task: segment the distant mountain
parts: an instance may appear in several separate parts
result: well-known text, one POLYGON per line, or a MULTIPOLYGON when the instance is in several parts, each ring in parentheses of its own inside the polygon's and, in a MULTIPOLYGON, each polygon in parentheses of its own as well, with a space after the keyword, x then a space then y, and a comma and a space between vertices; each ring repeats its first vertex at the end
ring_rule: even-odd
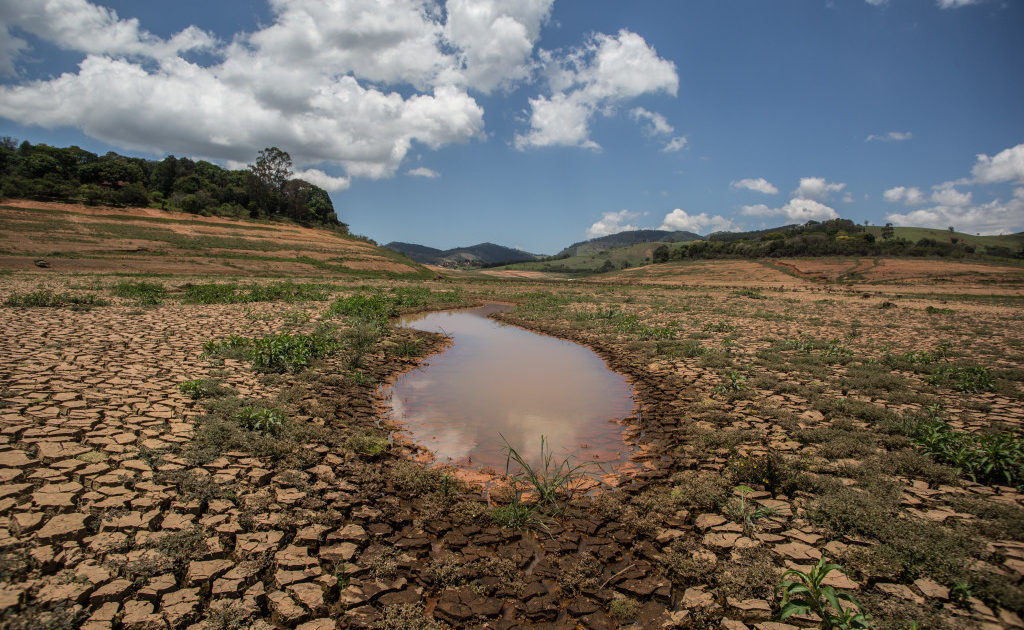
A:
POLYGON ((532 261, 537 260, 539 256, 520 250, 489 243, 481 243, 473 246, 453 248, 448 250, 442 250, 416 244, 397 242, 390 242, 383 247, 405 254, 418 263, 451 267, 468 266, 479 267, 507 263, 532 261))
POLYGON ((747 231, 743 232, 716 232, 708 235, 706 240, 711 241, 722 241, 727 242, 741 240, 755 240, 759 239, 767 234, 775 232, 782 233, 787 233, 802 227, 799 223, 782 226, 768 229, 747 231))
POLYGON ((648 230, 635 230, 622 232, 575 243, 564 249, 555 256, 559 258, 574 256, 593 254, 613 248, 645 242, 683 242, 703 239, 700 235, 686 231, 648 230))

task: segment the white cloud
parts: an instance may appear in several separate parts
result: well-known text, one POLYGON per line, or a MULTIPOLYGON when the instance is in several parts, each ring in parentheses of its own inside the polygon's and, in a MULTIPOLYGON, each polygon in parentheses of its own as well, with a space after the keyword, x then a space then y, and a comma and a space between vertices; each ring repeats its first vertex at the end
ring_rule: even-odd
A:
POLYGON ((870 134, 865 138, 865 142, 897 142, 909 140, 913 137, 911 132, 897 132, 893 131, 882 134, 870 134))
POLYGON ((440 177, 439 173, 433 170, 426 167, 417 167, 407 171, 407 175, 420 177, 431 178, 431 179, 440 177))
POLYGON ((343 177, 334 177, 318 169, 308 169, 294 172, 294 178, 302 179, 331 192, 344 190, 350 187, 350 179, 343 177))
MULTIPOLYGON (((93 54, 123 55, 161 60, 169 59, 183 51, 211 49, 217 43, 213 36, 193 26, 188 27, 169 39, 162 39, 141 28, 137 19, 120 19, 115 11, 94 5, 84 0, 6 0, 0 8, 0 24, 4 25, 0 39, 10 38, 9 26, 14 25, 63 49, 93 54)), ((0 47, 0 67, 13 66, 14 56, 26 46, 21 41, 21 45, 0 47)))
POLYGON ((839 216, 834 209, 815 200, 803 198, 794 198, 780 208, 771 208, 764 204, 749 205, 741 207, 741 214, 752 216, 779 216, 784 217, 789 221, 797 223, 804 223, 810 220, 816 220, 820 221, 838 218, 839 216))
POLYGON ((887 215, 886 219, 896 225, 937 228, 942 229, 953 225, 957 231, 990 235, 1024 231, 1024 188, 1014 190, 1014 197, 1005 202, 997 199, 987 203, 973 206, 953 206, 939 205, 930 208, 917 210, 904 214, 895 213, 887 215))
POLYGON ((634 220, 642 216, 641 213, 631 212, 625 209, 618 212, 605 212, 599 220, 588 227, 585 233, 588 238, 594 238, 614 234, 619 232, 636 230, 641 229, 636 225, 625 222, 634 220))
POLYGON ((983 0, 936 0, 939 7, 944 9, 949 8, 956 8, 973 4, 977 4, 983 0))
POLYGON ((954 182, 943 182, 945 183, 933 187, 933 192, 931 196, 931 201, 938 204, 945 206, 963 207, 971 204, 972 200, 972 193, 962 193, 956 190, 954 182))
POLYGON ((826 182, 825 178, 813 177, 800 178, 800 184, 793 194, 797 198, 807 200, 817 200, 821 201, 826 200, 831 193, 840 191, 844 189, 847 184, 841 183, 826 182))
POLYGON ((734 188, 745 189, 772 195, 778 193, 778 188, 769 182, 765 178, 761 177, 756 179, 751 178, 747 178, 731 182, 730 186, 734 188))
POLYGON ((449 0, 446 4, 447 20, 444 31, 446 39, 461 50, 459 57, 464 81, 469 85, 486 93, 501 87, 511 87, 515 82, 528 79, 535 68, 531 59, 534 46, 539 37, 541 27, 548 19, 554 0, 449 0))
POLYGON ((893 203, 897 203, 901 202, 907 205, 918 205, 926 202, 924 195, 920 189, 915 187, 910 187, 898 186, 884 191, 883 196, 886 201, 893 203))
POLYGON ((669 141, 662 150, 664 152, 677 152, 683 149, 687 146, 688 141, 685 136, 678 136, 670 139, 669 141))
MULTIPOLYGON (((415 142, 434 149, 483 137, 483 110, 468 92, 473 68, 492 59, 469 44, 462 50, 446 40, 441 12, 425 10, 421 0, 393 0, 384 3, 367 0, 272 0, 274 15, 271 25, 222 45, 194 27, 165 40, 142 29, 137 20, 122 20, 112 11, 78 0, 13 0, 0 6, 0 21, 86 55, 77 70, 51 79, 0 86, 0 116, 25 124, 48 127, 72 126, 115 146, 158 154, 169 152, 228 162, 249 162, 261 147, 276 146, 290 152, 298 166, 326 163, 342 166, 345 177, 321 180, 338 188, 352 177, 379 178, 394 175, 415 142), (206 66, 184 60, 180 52, 208 48, 216 61, 206 66)), ((523 19, 526 38, 534 37, 551 6, 549 1, 522 0, 503 4, 487 25, 523 19)), ((487 88, 518 76, 521 56, 514 55, 507 72, 491 68, 487 88)), ((469 41, 471 27, 453 27, 452 38, 469 41)), ((17 52, 18 44, 5 43, 0 49, 17 52)), ((456 4, 453 18, 469 5, 456 4)))
POLYGON ((16 73, 15 59, 24 51, 29 47, 26 41, 13 35, 6 26, 0 24, 0 76, 14 76, 16 73))
POLYGON ((639 123, 646 122, 644 129, 648 135, 669 135, 674 132, 674 127, 668 123, 665 117, 658 113, 649 111, 640 107, 635 107, 630 113, 632 118, 639 123))
POLYGON ((640 35, 622 29, 617 35, 596 34, 583 46, 560 55, 543 50, 541 56, 552 95, 529 99, 531 110, 529 131, 515 136, 515 146, 521 150, 528 147, 571 146, 598 149, 599 145, 589 138, 589 120, 596 112, 613 113, 616 105, 644 94, 663 92, 675 95, 678 88, 678 78, 674 63, 659 57, 640 35))
MULTIPOLYGON (((995 184, 1007 182, 1024 182, 1024 143, 1004 150, 990 158, 986 155, 978 155, 972 171, 973 178, 947 182, 934 186, 928 200, 935 205, 905 213, 894 213, 887 215, 887 220, 895 224, 939 228, 953 226, 960 231, 987 234, 1011 233, 1024 230, 1024 187, 1015 187, 1011 198, 1006 201, 996 198, 984 203, 976 203, 972 192, 963 192, 957 189, 957 185, 995 184)), ((924 203, 924 195, 916 188, 898 187, 885 191, 884 196, 888 201, 903 201, 908 204, 924 203)))
POLYGON ((1020 144, 1004 150, 992 157, 982 154, 977 155, 977 161, 972 171, 975 181, 981 183, 1016 182, 1024 183, 1024 144, 1020 144))
POLYGON ((737 227, 734 222, 719 215, 710 216, 706 213, 690 215, 683 210, 678 208, 665 215, 662 225, 657 229, 674 231, 678 230, 699 233, 704 233, 736 229, 737 227))

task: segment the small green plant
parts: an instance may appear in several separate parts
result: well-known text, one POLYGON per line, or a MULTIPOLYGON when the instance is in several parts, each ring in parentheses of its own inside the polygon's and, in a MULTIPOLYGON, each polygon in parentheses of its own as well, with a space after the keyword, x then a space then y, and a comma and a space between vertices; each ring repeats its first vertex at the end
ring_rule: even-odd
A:
POLYGON ((744 297, 761 300, 766 298, 759 290, 750 288, 733 291, 733 295, 744 297))
POLYGON ((1024 437, 1009 432, 984 434, 956 431, 940 419, 917 424, 913 437, 923 452, 939 462, 951 466, 960 474, 978 483, 995 484, 1024 487, 1024 437))
POLYGON ((245 429, 263 434, 274 435, 279 434, 284 424, 285 420, 284 414, 279 410, 271 408, 261 408, 249 406, 245 406, 238 411, 235 417, 241 427, 245 429))
POLYGON ((609 605, 609 615, 617 621, 621 623, 627 622, 635 618, 640 610, 640 604, 635 600, 631 598, 621 597, 615 597, 609 605))
POLYGON ((209 398, 223 396, 233 393, 231 389, 222 385, 215 379, 192 379, 180 383, 178 387, 181 392, 195 400, 203 398, 209 398))
POLYGON ((812 613, 821 618, 821 630, 848 630, 872 628, 870 617, 856 599, 851 595, 822 584, 827 575, 835 570, 842 572, 842 568, 835 564, 829 564, 822 557, 815 567, 807 573, 793 569, 785 571, 778 589, 782 591, 782 599, 780 611, 775 619, 782 621, 794 615, 805 615, 812 613), (841 603, 845 601, 851 605, 845 608, 841 603), (785 579, 791 576, 796 579, 785 579))
POLYGON ((365 457, 372 459, 379 457, 389 449, 390 443, 388 439, 368 432, 361 432, 350 436, 346 442, 348 448, 365 457))
POLYGON ((736 326, 725 322, 718 322, 716 323, 708 323, 703 326, 703 330, 707 332, 733 332, 736 330, 736 326))
POLYGON ((560 513, 568 502, 572 500, 579 488, 579 483, 589 463, 572 463, 568 456, 556 464, 553 452, 542 434, 539 457, 540 463, 535 467, 525 458, 501 435, 506 453, 506 474, 513 482, 514 494, 518 495, 518 484, 521 480, 536 496, 536 507, 548 513, 555 514, 560 513), (511 474, 513 461, 519 470, 511 474))
POLYGON ((971 608, 970 598, 974 597, 973 588, 969 583, 962 581, 956 581, 950 590, 950 599, 953 604, 961 608, 971 608))
POLYGON ((128 299, 134 299, 137 305, 145 306, 161 304, 166 295, 167 291, 165 287, 160 283, 140 281, 139 282, 125 281, 117 284, 112 288, 112 292, 115 296, 128 299))
POLYGON ((210 283, 204 284, 187 284, 182 287, 184 292, 183 301, 193 304, 226 304, 277 301, 295 302, 327 299, 330 288, 325 285, 285 281, 271 284, 242 286, 233 283, 225 284, 210 283))
POLYGON ((956 313, 956 311, 952 309, 932 306, 928 306, 925 310, 926 313, 931 314, 944 314, 951 315, 956 313))
POLYGON ((740 485, 736 489, 739 493, 739 498, 732 501, 726 506, 726 510, 732 519, 743 526, 745 535, 749 537, 755 532, 758 521, 764 518, 776 515, 776 510, 762 506, 755 507, 747 502, 746 496, 754 490, 748 486, 740 485))
POLYGON ((313 359, 328 355, 338 347, 332 336, 321 331, 310 335, 281 333, 262 338, 253 339, 247 355, 253 367, 256 371, 277 373, 287 372, 296 373, 309 367, 313 359))
POLYGON ((87 310, 96 306, 107 306, 109 302, 93 294, 75 295, 68 293, 55 293, 49 290, 39 290, 39 291, 21 294, 13 293, 5 300, 4 305, 14 307, 49 307, 56 308, 68 306, 75 310, 87 310))
POLYGON ((251 339, 238 335, 230 335, 229 337, 219 340, 209 340, 204 343, 203 350, 203 354, 208 357, 239 359, 244 358, 252 344, 251 339))
POLYGON ((724 373, 722 382, 716 386, 715 391, 720 394, 724 394, 741 391, 746 388, 746 376, 738 370, 729 370, 724 373))
POLYGON ((523 503, 516 497, 509 505, 496 507, 491 510, 490 515, 492 520, 499 526, 517 529, 525 528, 535 520, 535 516, 532 507, 523 503))
POLYGON ((927 380, 931 384, 935 385, 950 384, 957 391, 967 394, 974 394, 995 389, 995 385, 989 370, 983 366, 973 365, 947 365, 937 368, 927 380))

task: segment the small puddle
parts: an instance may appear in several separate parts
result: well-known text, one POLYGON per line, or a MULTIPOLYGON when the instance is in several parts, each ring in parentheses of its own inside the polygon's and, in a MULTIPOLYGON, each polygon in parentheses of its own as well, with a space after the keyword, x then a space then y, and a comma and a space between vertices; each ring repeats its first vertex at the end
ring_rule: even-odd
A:
POLYGON ((391 418, 400 424, 414 442, 431 450, 439 463, 450 463, 461 468, 492 468, 499 473, 505 470, 506 458, 502 436, 530 462, 539 463, 541 435, 559 463, 567 455, 582 461, 600 462, 606 472, 627 461, 632 449, 623 441, 623 419, 631 415, 634 405, 632 388, 625 377, 608 369, 603 360, 590 349, 571 342, 538 334, 489 319, 487 315, 512 309, 509 305, 490 304, 483 307, 408 316, 399 321, 402 326, 450 335, 454 342, 446 351, 427 359, 423 365, 399 377, 391 389, 391 418))

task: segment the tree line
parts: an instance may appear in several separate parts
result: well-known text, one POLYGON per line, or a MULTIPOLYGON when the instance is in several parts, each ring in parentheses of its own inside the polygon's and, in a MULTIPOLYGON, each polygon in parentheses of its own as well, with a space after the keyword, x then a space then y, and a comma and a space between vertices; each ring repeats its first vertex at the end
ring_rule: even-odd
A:
POLYGON ((762 232, 753 238, 749 238, 712 234, 705 240, 687 242, 671 245, 663 244, 653 250, 652 259, 655 264, 671 260, 735 258, 805 257, 838 255, 845 256, 932 256, 962 258, 980 254, 991 256, 1024 258, 1024 250, 1013 251, 1006 246, 984 246, 981 250, 954 237, 947 241, 933 238, 923 238, 915 242, 897 237, 890 223, 881 229, 881 239, 849 219, 836 219, 822 222, 810 221, 801 226, 791 226, 781 230, 762 232))
POLYGON ((274 146, 261 150, 254 163, 244 170, 228 170, 206 161, 170 155, 160 161, 123 156, 111 151, 101 156, 74 146, 64 148, 18 141, 5 137, 0 139, 0 197, 79 202, 89 205, 150 206, 196 214, 275 220, 291 220, 301 224, 331 226, 347 231, 347 226, 339 221, 328 193, 312 183, 292 177, 292 160, 288 153, 274 146))

